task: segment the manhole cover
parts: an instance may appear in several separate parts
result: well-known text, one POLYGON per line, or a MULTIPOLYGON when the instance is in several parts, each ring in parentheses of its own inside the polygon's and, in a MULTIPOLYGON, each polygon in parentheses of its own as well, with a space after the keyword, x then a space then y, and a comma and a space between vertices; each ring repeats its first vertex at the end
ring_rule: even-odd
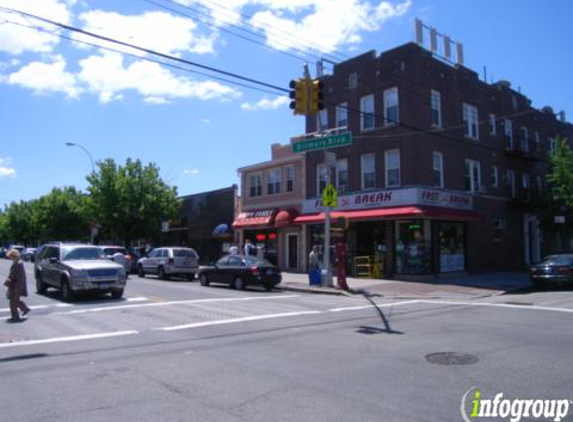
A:
POLYGON ((467 365, 476 363, 480 360, 475 356, 470 354, 454 352, 440 352, 426 355, 425 357, 427 361, 434 364, 447 365, 467 365))

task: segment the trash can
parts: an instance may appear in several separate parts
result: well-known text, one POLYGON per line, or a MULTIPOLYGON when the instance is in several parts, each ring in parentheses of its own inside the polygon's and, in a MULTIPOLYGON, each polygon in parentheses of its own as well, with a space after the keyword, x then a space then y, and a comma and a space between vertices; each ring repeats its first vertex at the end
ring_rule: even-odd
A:
POLYGON ((321 273, 320 269, 310 269, 309 272, 309 285, 321 285, 321 273))

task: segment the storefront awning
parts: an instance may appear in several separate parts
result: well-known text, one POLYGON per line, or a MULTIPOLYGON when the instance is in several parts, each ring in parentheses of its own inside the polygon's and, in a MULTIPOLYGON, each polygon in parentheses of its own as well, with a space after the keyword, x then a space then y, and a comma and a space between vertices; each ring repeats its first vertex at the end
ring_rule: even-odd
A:
MULTIPOLYGON (((382 219, 403 218, 430 218, 448 220, 468 221, 473 220, 484 220, 483 216, 472 211, 452 209, 439 207, 419 206, 408 206, 404 207, 394 207, 367 209, 344 211, 332 211, 330 215, 332 219, 345 217, 352 221, 384 218, 382 219)), ((323 212, 320 213, 305 214, 295 218, 294 223, 299 224, 318 223, 324 221, 325 216, 323 212)))
POLYGON ((265 210, 257 210, 241 212, 234 221, 232 225, 233 229, 252 227, 269 226, 273 224, 276 215, 278 210, 276 209, 269 209, 265 210))
POLYGON ((229 224, 221 223, 215 227, 212 233, 213 238, 214 237, 222 237, 229 236, 230 234, 230 229, 228 225, 229 224))
POLYGON ((293 220, 298 216, 298 212, 296 210, 290 209, 285 209, 278 212, 275 218, 275 227, 279 228, 287 226, 293 223, 293 220))

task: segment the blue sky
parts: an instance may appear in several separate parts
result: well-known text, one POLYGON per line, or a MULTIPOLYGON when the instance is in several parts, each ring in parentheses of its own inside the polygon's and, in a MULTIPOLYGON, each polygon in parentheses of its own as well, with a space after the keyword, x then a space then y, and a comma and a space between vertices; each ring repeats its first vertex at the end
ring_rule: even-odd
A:
MULTIPOLYGON (((272 143, 287 143, 290 137, 304 133, 303 118, 291 114, 287 99, 271 88, 266 93, 211 78, 217 74, 200 75, 145 61, 142 53, 123 48, 131 57, 99 49, 49 34, 55 27, 0 10, 0 207, 13 201, 36 199, 55 187, 74 186, 85 191, 85 177, 91 168, 88 155, 80 148, 66 146, 66 141, 83 145, 95 161, 110 158, 123 165, 128 157, 158 164, 163 180, 177 187, 180 196, 226 187, 239 182, 236 168, 268 160, 272 143), (28 26, 44 28, 40 33, 28 26)), ((415 17, 464 44, 465 64, 483 77, 483 66, 487 68, 488 82, 506 79, 530 98, 537 109, 549 104, 557 111, 564 110, 570 122, 573 115, 573 86, 569 77, 573 62, 570 24, 573 2, 565 0, 229 0, 0 0, 0 7, 21 10, 65 24, 285 88, 291 79, 301 76, 304 61, 311 64, 320 55, 341 60, 372 50, 383 51, 413 41, 415 17), (251 43, 229 32, 257 40, 251 43), (308 48, 320 44, 319 52, 308 48)), ((60 35, 110 46, 63 30, 60 35)))

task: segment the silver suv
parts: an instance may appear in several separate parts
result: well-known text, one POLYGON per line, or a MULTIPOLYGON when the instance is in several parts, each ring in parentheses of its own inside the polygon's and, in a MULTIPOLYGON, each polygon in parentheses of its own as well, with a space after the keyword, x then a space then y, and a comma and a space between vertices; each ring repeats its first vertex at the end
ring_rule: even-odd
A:
POLYGON ((160 279, 167 279, 172 275, 178 275, 186 277, 189 280, 193 280, 198 270, 198 262, 199 258, 197 253, 193 248, 177 247, 161 247, 152 250, 146 257, 139 259, 137 266, 138 276, 142 278, 147 274, 157 274, 160 279))
POLYGON ((48 287, 54 287, 60 290, 63 299, 67 301, 73 300, 75 293, 81 292, 94 291, 111 294, 114 299, 122 298, 126 282, 126 272, 124 266, 105 259, 99 247, 93 245, 81 244, 53 243, 42 246, 36 257, 34 268, 37 292, 41 294, 45 293, 48 287))

